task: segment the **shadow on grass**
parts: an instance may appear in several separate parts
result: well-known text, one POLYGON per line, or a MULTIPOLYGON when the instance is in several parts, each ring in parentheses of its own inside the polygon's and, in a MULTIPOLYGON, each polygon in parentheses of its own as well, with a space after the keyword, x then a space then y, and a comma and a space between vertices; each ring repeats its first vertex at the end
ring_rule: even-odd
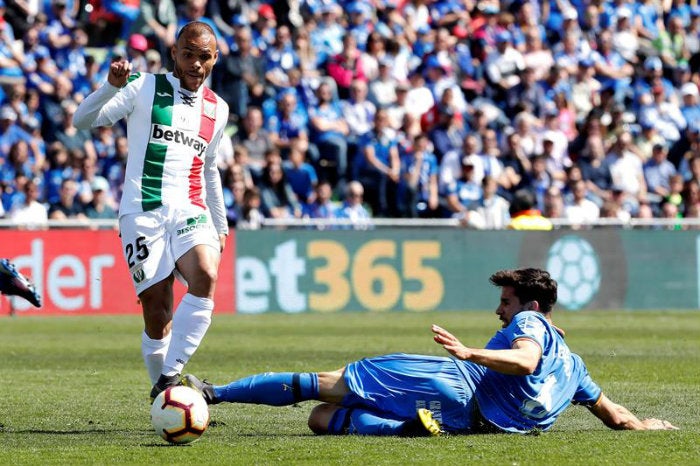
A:
POLYGON ((16 435, 27 434, 54 435, 86 435, 114 433, 121 434, 148 434, 152 433, 152 430, 142 429, 137 430, 131 429, 86 429, 82 430, 78 429, 66 430, 40 429, 6 429, 0 429, 0 436, 6 434, 18 434, 16 435))

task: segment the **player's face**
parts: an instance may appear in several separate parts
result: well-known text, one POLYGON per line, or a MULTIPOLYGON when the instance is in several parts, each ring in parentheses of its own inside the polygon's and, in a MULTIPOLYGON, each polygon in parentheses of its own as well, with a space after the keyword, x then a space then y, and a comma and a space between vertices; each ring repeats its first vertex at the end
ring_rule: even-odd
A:
POLYGON ((174 61, 174 75, 180 79, 181 86, 190 91, 196 91, 204 82, 211 72, 213 67, 217 60, 218 56, 218 52, 216 46, 216 38, 212 35, 207 33, 199 34, 194 34, 183 34, 172 49, 172 57, 174 61))
POLYGON ((500 302, 496 312, 502 322, 502 326, 503 328, 507 327, 515 315, 523 309, 523 303, 521 303, 519 298, 514 293, 514 288, 509 286, 505 286, 501 288, 501 293, 500 302))

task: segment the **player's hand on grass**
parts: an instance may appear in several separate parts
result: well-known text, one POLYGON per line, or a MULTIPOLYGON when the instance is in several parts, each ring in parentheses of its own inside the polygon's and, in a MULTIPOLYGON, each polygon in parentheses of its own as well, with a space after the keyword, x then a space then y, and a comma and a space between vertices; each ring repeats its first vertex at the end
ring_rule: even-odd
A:
POLYGON ((471 349, 462 344, 456 337, 446 330, 433 323, 431 329, 435 334, 433 338, 435 342, 443 346, 443 348, 451 354, 459 359, 466 360, 470 357, 472 353, 471 349))
POLYGON ((110 67, 108 75, 108 82, 113 86, 119 88, 124 87, 127 83, 127 81, 131 73, 132 68, 132 64, 128 61, 124 59, 121 59, 110 64, 110 67))
POLYGON ((674 426, 668 421, 652 418, 648 418, 650 419, 645 419, 641 421, 644 426, 647 430, 679 430, 679 428, 674 426))

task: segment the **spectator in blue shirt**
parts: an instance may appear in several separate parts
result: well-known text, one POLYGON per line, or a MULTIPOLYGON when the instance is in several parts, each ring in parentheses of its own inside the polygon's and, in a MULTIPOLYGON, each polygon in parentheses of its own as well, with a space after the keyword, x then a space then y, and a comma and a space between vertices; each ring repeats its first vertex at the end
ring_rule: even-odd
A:
POLYGON ((398 195, 400 208, 403 215, 414 218, 421 217, 439 217, 438 172, 438 166, 436 157, 429 149, 430 142, 426 134, 420 133, 414 137, 412 147, 401 158, 401 178, 398 195))
POLYGON ((52 0, 50 18, 47 25, 41 33, 40 38, 50 49, 53 57, 55 57, 57 52, 63 49, 68 48, 71 42, 71 32, 75 25, 75 18, 67 7, 67 0, 52 0))
POLYGON ((332 201, 332 188, 329 182, 322 179, 316 186, 314 199, 311 203, 304 206, 303 216, 314 219, 331 219, 336 217, 337 206, 332 201))
POLYGON ((592 54, 592 58, 596 72, 596 79, 601 83, 603 87, 612 89, 616 102, 623 102, 625 97, 628 95, 632 77, 634 73, 634 69, 613 47, 611 32, 606 30, 602 32, 598 39, 598 49, 592 54))
POLYGON ((468 22, 469 16, 462 2, 455 0, 438 0, 431 3, 429 7, 430 14, 433 24, 440 27, 451 27, 461 22, 464 23, 468 22))
POLYGON ((472 156, 464 156, 461 162, 462 171, 461 176, 448 185, 445 196, 448 210, 452 216, 459 217, 463 217, 467 215, 470 210, 474 210, 478 208, 483 195, 483 189, 481 183, 474 180, 474 174, 475 162, 472 156))
POLYGON ((71 179, 64 179, 59 192, 59 199, 56 203, 52 203, 49 208, 48 214, 50 219, 60 220, 71 219, 76 219, 83 220, 87 219, 84 212, 84 208, 77 198, 78 190, 78 186, 75 180, 71 179))
POLYGON ((260 185, 260 195, 262 203, 262 212, 265 217, 282 219, 287 218, 301 217, 301 205, 298 200, 287 180, 279 157, 277 157, 277 160, 271 161, 264 167, 260 185))
POLYGON ((341 207, 335 212, 335 217, 339 219, 348 219, 353 223, 355 229, 366 229, 372 216, 363 205, 364 188, 359 181, 351 181, 346 185, 345 192, 345 199, 341 207))
POLYGON ((35 61, 35 69, 27 73, 27 87, 30 89, 36 89, 44 96, 53 94, 56 90, 59 78, 63 80, 70 80, 67 76, 60 75, 60 71, 51 57, 47 48, 38 48, 33 57, 35 61))
POLYGON ((256 48, 262 52, 265 53, 274 41, 275 39, 275 32, 277 25, 276 16, 274 10, 270 4, 263 3, 258 7, 256 20, 252 23, 252 41, 256 48))
POLYGON ((73 78, 72 82, 73 86, 74 94, 81 99, 93 92, 103 81, 102 77, 99 73, 99 66, 94 56, 87 54, 84 61, 85 67, 84 72, 79 74, 73 78))
POLYGON ((652 155, 650 159, 644 163, 643 168, 644 177, 647 185, 647 198, 650 202, 656 213, 658 213, 662 201, 670 192, 670 180, 677 172, 673 164, 667 160, 668 149, 663 144, 655 144, 652 151, 652 155))
POLYGON ((283 159, 288 159, 289 152, 291 147, 295 147, 305 152, 308 150, 308 118, 298 104, 296 91, 292 90, 288 90, 281 93, 278 98, 277 111, 269 117, 266 123, 266 127, 271 141, 280 152, 283 159))
POLYGON ((347 142, 346 138, 349 132, 348 126, 344 118, 339 104, 333 97, 332 89, 328 82, 322 82, 317 89, 318 107, 309 109, 311 140, 317 147, 312 157, 317 165, 324 165, 328 167, 336 167, 333 174, 335 179, 331 182, 335 184, 344 182, 347 172, 347 142))
POLYGON ((102 126, 93 131, 91 140, 97 158, 96 159, 97 166, 101 173, 104 172, 104 168, 114 163, 116 156, 116 137, 113 126, 102 126))
POLYGON ((230 112, 236 120, 243 119, 246 114, 249 105, 259 105, 264 97, 264 79, 265 63, 258 50, 253 46, 250 29, 244 28, 237 31, 234 37, 236 50, 225 57, 220 58, 221 64, 218 71, 215 89, 223 99, 230 103, 230 112))
POLYGON ((295 147, 291 147, 289 155, 289 159, 283 163, 285 177, 302 206, 307 205, 313 201, 314 197, 314 188, 318 182, 318 178, 314 167, 305 161, 305 152, 295 147))
POLYGON ((26 85, 22 82, 17 82, 7 87, 6 92, 7 99, 4 101, 7 106, 13 109, 16 113, 18 118, 17 123, 22 127, 28 116, 28 109, 25 102, 26 92, 26 85))
POLYGON ((64 179, 73 179, 77 175, 70 162, 69 154, 66 148, 59 142, 55 142, 49 146, 47 157, 49 169, 45 171, 43 180, 44 194, 43 198, 49 203, 54 203, 58 202, 61 185, 64 179))
POLYGON ((64 73, 68 75, 71 79, 75 79, 80 75, 86 74, 86 65, 85 61, 86 49, 88 42, 88 36, 83 26, 75 25, 71 30, 70 35, 71 39, 67 47, 58 49, 55 54, 55 62, 57 67, 64 73))
POLYGON ((368 91, 368 87, 365 81, 360 79, 354 79, 350 86, 350 98, 346 100, 341 100, 341 108, 349 129, 348 140, 351 145, 356 145, 359 139, 365 134, 371 130, 374 123, 374 119, 376 111, 375 105, 367 99, 368 91))
POLYGON ((460 149, 467 134, 464 126, 464 122, 460 114, 451 106, 442 104, 438 104, 436 110, 437 118, 435 127, 429 130, 428 135, 433 145, 435 155, 440 163, 447 153, 460 149))
POLYGON ((521 73, 521 79, 519 83, 506 91, 506 112, 511 118, 523 111, 525 111, 538 117, 542 117, 543 115, 546 102, 544 88, 537 83, 535 73, 535 69, 531 67, 527 67, 521 73))
POLYGON ((139 16, 140 15, 140 11, 139 7, 120 0, 102 0, 103 5, 106 10, 118 17, 121 24, 121 29, 120 40, 126 40, 131 32, 132 26, 139 16))
POLYGON ((14 39, 11 26, 6 22, 2 22, 0 25, 0 77, 7 78, 21 78, 23 75, 21 65, 23 61, 22 55, 19 53, 13 45, 14 39))
POLYGON ((680 109, 687 125, 689 125, 694 122, 700 121, 700 93, 697 85, 693 82, 688 82, 683 85, 680 90, 681 98, 681 105, 680 109))
POLYGON ((243 199, 246 189, 246 182, 243 167, 236 163, 231 163, 224 172, 222 183, 222 187, 224 203, 226 210, 227 221, 230 226, 235 226, 242 216, 243 199))
POLYGON ((28 144, 32 143, 32 138, 30 134, 19 126, 17 123, 18 116, 14 109, 7 105, 0 108, 0 159, 7 160, 11 147, 17 142, 21 140, 28 144))
POLYGON ((357 169, 358 177, 366 191, 366 198, 375 217, 387 217, 396 216, 398 207, 396 198, 397 192, 397 184, 400 178, 400 162, 397 142, 394 131, 389 127, 389 115, 387 109, 380 109, 376 112, 373 130, 364 136, 358 146, 357 169))
POLYGON ((434 50, 434 44, 435 36, 434 31, 426 24, 419 27, 416 31, 417 38, 412 44, 412 51, 414 56, 422 59, 434 50))
POLYGON ((349 19, 348 31, 355 37, 358 47, 361 51, 365 51, 368 38, 372 30, 372 25, 370 20, 369 20, 372 8, 369 3, 367 3, 362 0, 355 0, 346 5, 346 9, 349 19))
POLYGON ((343 38, 346 33, 345 29, 338 21, 338 15, 336 10, 339 9, 339 5, 330 2, 320 7, 320 18, 316 28, 312 30, 310 36, 312 44, 317 53, 318 61, 320 65, 324 64, 329 58, 341 53, 343 46, 343 38))
POLYGON ((4 164, 0 165, 0 179, 6 183, 11 183, 18 175, 22 175, 29 179, 34 178, 34 170, 39 171, 39 167, 37 167, 29 160, 29 146, 27 142, 23 140, 18 140, 11 146, 7 160, 4 164))
POLYGON ((219 53, 225 56, 229 55, 229 49, 228 44, 213 20, 205 15, 207 0, 186 0, 182 13, 178 15, 178 30, 186 24, 192 21, 198 21, 203 22, 211 27, 215 34, 219 53))
MULTIPOLYGON (((660 17, 661 12, 657 3, 653 0, 643 0, 639 2, 633 2, 630 6, 634 5, 635 9, 633 19, 639 26, 636 28, 639 36, 647 41, 652 41, 660 34, 659 24, 664 19, 660 17)), ((682 15, 684 24, 688 24, 690 15, 689 7, 685 4, 685 8, 678 8, 677 4, 672 14, 682 15)), ((622 2, 615 10, 617 15, 625 8, 629 8, 626 2, 622 2)))
POLYGON ((666 95, 670 95, 675 92, 674 86, 669 80, 664 77, 663 64, 660 58, 656 56, 651 56, 646 58, 643 64, 643 70, 637 74, 633 82, 633 109, 638 110, 644 103, 645 98, 652 95, 652 88, 662 86, 666 95))
POLYGON ((293 46, 291 39, 291 34, 288 26, 282 25, 277 28, 275 35, 275 39, 273 43, 265 52, 265 74, 266 82, 277 92, 290 86, 288 72, 293 69, 299 67, 299 59, 293 46))

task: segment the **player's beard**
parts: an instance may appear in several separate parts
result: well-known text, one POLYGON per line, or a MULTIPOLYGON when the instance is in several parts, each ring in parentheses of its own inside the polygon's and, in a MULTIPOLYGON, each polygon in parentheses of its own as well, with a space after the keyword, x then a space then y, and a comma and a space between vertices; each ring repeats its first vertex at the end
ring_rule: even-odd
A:
POLYGON ((187 73, 175 63, 174 68, 174 76, 180 80, 180 85, 185 89, 192 92, 196 92, 206 79, 206 75, 194 72, 193 71, 191 75, 187 73))

